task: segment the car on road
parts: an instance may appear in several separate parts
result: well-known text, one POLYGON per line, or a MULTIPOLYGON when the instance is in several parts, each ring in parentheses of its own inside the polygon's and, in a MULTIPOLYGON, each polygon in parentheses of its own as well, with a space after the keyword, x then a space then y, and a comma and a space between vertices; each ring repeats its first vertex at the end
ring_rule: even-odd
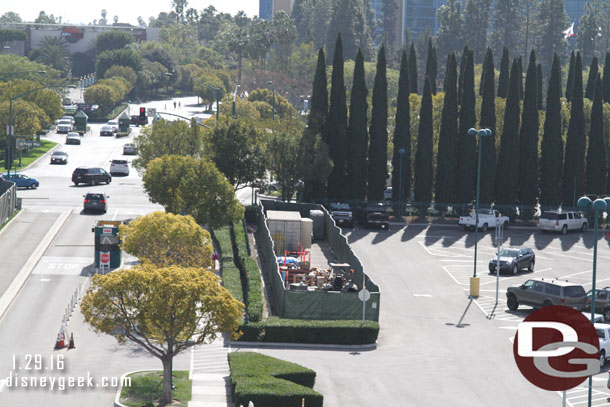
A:
POLYGON ((34 189, 38 188, 40 184, 38 180, 21 173, 11 173, 9 177, 6 173, 2 175, 2 179, 9 181, 14 182, 18 188, 34 189))
POLYGON ((60 134, 64 133, 65 134, 73 131, 73 125, 71 121, 66 119, 60 119, 57 125, 56 126, 56 131, 59 135, 60 134))
POLYGON ((553 211, 544 211, 539 218, 538 222, 537 229, 542 231, 543 233, 549 231, 565 234, 569 231, 574 230, 585 232, 588 228, 588 219, 580 212, 575 212, 569 211, 565 212, 553 211))
MULTIPOLYGON (((603 287, 605 288, 595 290, 595 314, 599 313, 603 315, 605 322, 610 322, 610 287, 603 287)), ((587 311, 591 311, 592 301, 592 296, 593 290, 589 290, 587 293, 588 302, 587 307, 587 311)))
POLYGON ((126 143, 123 147, 123 154, 126 155, 133 155, 137 154, 136 148, 135 144, 131 143, 126 143))
POLYGON ((125 176, 129 175, 129 163, 127 160, 119 159, 112 159, 109 171, 111 175, 120 174, 127 175, 125 176))
POLYGON ((95 185, 100 183, 104 183, 108 184, 112 181, 112 176, 102 168, 94 167, 79 167, 74 170, 72 177, 72 181, 76 186, 82 183, 91 185, 95 185))
POLYGON ((588 304, 588 299, 584 288, 580 285, 569 282, 565 280, 553 280, 541 278, 529 279, 519 286, 508 287, 506 294, 507 298, 507 305, 510 310, 517 310, 520 305, 528 305, 537 308, 552 305, 561 305, 571 307, 580 310, 585 310, 588 304))
POLYGON ((106 126, 110 126, 115 134, 116 133, 119 131, 119 126, 118 121, 114 120, 111 120, 106 123, 106 126))
POLYGON ((67 153, 63 151, 54 151, 51 156, 50 161, 51 164, 57 164, 55 163, 62 164, 67 164, 68 160, 68 153, 67 153))
POLYGON ((70 121, 73 126, 75 123, 74 117, 70 115, 65 115, 59 120, 65 120, 70 121))
POLYGON ((84 197, 83 210, 85 213, 89 211, 100 211, 106 214, 107 210, 107 199, 110 197, 103 192, 90 192, 82 196, 84 197))
POLYGON ((380 203, 368 203, 363 209, 361 213, 361 220, 360 222, 364 227, 369 228, 375 227, 387 230, 389 229, 389 217, 384 204, 380 203))
POLYGON ((81 143, 81 138, 78 133, 75 133, 71 132, 67 134, 65 144, 71 144, 80 145, 81 143))
MULTIPOLYGON (((510 272, 514 275, 516 275, 520 269, 526 269, 530 272, 534 270, 535 262, 535 253, 531 248, 523 247, 509 247, 501 250, 499 254, 500 273, 504 271, 510 272)), ((495 255, 489 262, 488 266, 490 273, 495 273, 498 265, 498 255, 495 255)))
POLYGON ((114 131, 112 127, 107 125, 104 126, 103 125, 100 131, 100 136, 110 136, 110 137, 114 136, 114 131))

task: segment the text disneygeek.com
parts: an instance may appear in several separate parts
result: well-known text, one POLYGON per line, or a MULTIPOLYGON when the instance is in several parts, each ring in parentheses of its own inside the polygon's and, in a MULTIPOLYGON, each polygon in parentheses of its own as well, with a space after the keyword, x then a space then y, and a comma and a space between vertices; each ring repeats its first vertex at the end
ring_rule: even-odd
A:
POLYGON ((0 381, 0 388, 17 390, 16 389, 38 388, 47 389, 53 391, 63 391, 67 389, 80 388, 102 388, 117 387, 120 385, 127 387, 131 386, 131 378, 126 376, 121 384, 121 378, 115 377, 109 377, 103 376, 96 378, 87 371, 86 376, 26 376, 10 372, 9 376, 0 381))

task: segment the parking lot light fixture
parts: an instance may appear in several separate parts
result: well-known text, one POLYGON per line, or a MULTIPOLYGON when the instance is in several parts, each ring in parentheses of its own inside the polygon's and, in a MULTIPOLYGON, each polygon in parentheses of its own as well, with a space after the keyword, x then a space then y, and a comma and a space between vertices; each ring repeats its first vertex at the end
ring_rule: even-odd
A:
MULTIPOLYGON (((600 212, 608 211, 610 200, 610 198, 598 199, 592 202, 589 197, 584 196, 579 199, 577 204, 580 209, 593 209, 594 222, 593 255, 591 302, 591 323, 594 324, 595 320, 595 304, 596 282, 596 262, 597 252, 598 230, 598 220, 600 212)), ((588 406, 591 407, 592 389, 592 376, 589 376, 588 401, 588 406)))
POLYGON ((468 131, 468 135, 472 137, 478 136, 479 140, 478 147, 477 176, 476 189, 475 214, 475 222, 474 261, 474 267, 473 276, 471 280, 471 296, 478 296, 479 289, 478 280, 476 275, 477 261, 477 252, 479 221, 479 206, 480 186, 481 164, 481 137, 493 135, 491 129, 480 129, 470 128, 468 131))

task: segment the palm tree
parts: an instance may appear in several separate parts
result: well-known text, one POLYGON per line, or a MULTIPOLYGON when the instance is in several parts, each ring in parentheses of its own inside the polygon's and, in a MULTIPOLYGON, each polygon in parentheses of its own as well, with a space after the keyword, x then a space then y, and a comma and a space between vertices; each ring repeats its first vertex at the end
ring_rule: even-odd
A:
POLYGON ((45 36, 38 47, 39 51, 36 60, 62 72, 66 72, 70 69, 71 65, 70 55, 68 49, 68 45, 64 39, 60 37, 45 36))

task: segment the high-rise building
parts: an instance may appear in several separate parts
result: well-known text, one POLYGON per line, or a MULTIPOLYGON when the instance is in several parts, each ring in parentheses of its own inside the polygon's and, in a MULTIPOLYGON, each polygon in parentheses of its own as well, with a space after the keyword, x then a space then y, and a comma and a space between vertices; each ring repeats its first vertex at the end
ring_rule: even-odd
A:
POLYGON ((267 20, 272 20, 274 14, 278 11, 283 10, 289 15, 291 14, 293 3, 294 5, 294 0, 259 0, 259 18, 267 20))
POLYGON ((429 27, 434 35, 438 30, 437 9, 446 2, 443 0, 404 0, 403 15, 404 26, 403 27, 403 34, 407 28, 411 35, 411 39, 414 40, 423 32, 429 27))
MULTIPOLYGON (((395 33, 394 37, 395 39, 394 49, 398 49, 403 46, 404 36, 404 30, 403 11, 405 0, 394 0, 396 3, 395 33)), ((375 42, 378 43, 381 41, 381 34, 383 31, 383 0, 370 0, 370 5, 375 13, 376 26, 373 35, 375 42)))

